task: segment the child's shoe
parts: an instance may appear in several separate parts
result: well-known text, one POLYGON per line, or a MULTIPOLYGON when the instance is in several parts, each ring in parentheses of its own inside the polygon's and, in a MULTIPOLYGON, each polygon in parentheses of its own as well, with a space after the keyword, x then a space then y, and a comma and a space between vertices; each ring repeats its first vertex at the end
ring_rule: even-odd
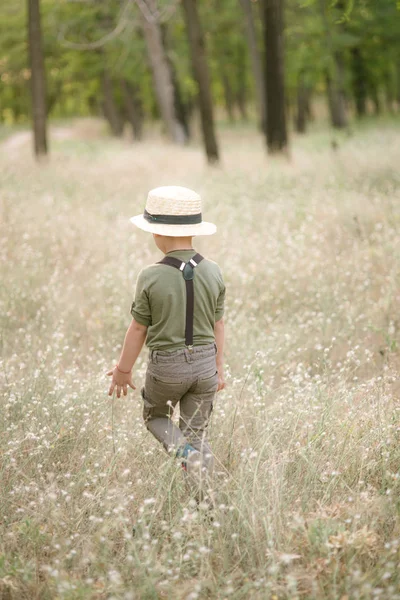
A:
POLYGON ((184 471, 187 471, 187 461, 190 453, 197 452, 195 448, 191 445, 187 443, 182 447, 177 450, 176 455, 177 458, 181 458, 183 459, 181 464, 184 471))

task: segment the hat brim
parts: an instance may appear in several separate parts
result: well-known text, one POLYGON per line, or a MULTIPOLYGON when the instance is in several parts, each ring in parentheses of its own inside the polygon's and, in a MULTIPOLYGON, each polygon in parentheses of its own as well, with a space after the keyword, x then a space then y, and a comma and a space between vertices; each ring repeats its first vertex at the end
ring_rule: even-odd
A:
POLYGON ((198 224, 186 225, 170 225, 155 223, 151 223, 144 218, 142 214, 130 218, 130 221, 136 226, 144 231, 161 235, 172 237, 180 237, 204 235, 211 235, 215 233, 218 228, 212 223, 204 221, 198 224))

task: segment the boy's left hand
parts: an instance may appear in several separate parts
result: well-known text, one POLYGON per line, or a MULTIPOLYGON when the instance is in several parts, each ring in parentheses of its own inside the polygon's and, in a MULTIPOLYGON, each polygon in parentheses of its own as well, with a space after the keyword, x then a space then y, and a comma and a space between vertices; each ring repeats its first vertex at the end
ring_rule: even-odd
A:
POLYGON ((128 395, 127 394, 127 390, 128 386, 135 390, 136 388, 132 381, 132 372, 126 373, 122 373, 116 365, 114 368, 107 373, 108 376, 112 376, 112 381, 109 390, 108 395, 111 397, 116 387, 117 391, 117 397, 120 399, 122 390, 124 396, 128 395))

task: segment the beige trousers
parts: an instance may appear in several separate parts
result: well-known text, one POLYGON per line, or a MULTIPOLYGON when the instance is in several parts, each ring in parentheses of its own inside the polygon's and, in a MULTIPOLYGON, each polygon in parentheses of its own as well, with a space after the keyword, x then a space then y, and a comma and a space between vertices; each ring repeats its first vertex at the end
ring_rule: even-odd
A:
POLYGON ((146 426, 151 433, 162 443, 167 452, 174 453, 188 443, 208 457, 208 461, 211 454, 211 450, 206 439, 206 430, 213 407, 213 402, 218 385, 218 377, 216 365, 216 344, 212 343, 204 346, 195 346, 192 350, 184 349, 170 352, 164 351, 151 351, 146 374, 145 385, 142 390, 142 396, 144 404, 143 415, 146 426), (171 417, 178 402, 180 410, 179 428, 172 422, 171 417))

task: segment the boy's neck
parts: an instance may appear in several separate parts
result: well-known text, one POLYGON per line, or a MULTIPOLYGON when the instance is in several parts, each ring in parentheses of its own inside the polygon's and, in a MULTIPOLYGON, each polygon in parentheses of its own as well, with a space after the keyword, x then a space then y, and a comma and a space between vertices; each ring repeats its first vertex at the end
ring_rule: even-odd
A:
POLYGON ((165 243, 164 249, 164 253, 167 254, 174 251, 183 250, 193 250, 192 238, 188 237, 189 238, 169 238, 165 243))

